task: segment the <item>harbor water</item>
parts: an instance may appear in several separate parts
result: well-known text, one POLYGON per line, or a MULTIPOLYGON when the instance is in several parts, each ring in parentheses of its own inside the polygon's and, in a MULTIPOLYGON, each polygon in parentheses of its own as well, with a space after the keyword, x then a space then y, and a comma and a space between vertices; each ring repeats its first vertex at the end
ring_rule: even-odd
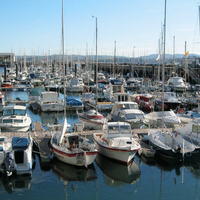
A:
MULTIPOLYGON (((42 200, 46 199, 51 200, 57 199, 58 200, 70 199, 77 200, 101 200, 132 199, 165 200, 200 199, 200 158, 188 163, 178 163, 170 164, 158 158, 150 161, 136 156, 133 162, 128 167, 112 161, 102 156, 98 155, 93 165, 88 168, 88 169, 76 167, 65 164, 52 157, 51 163, 43 163, 37 154, 35 154, 34 169, 31 177, 21 176, 13 176, 10 178, 6 178, 2 175, 0 178, 0 195, 1 199, 16 199, 14 200, 23 199, 42 200)), ((55 118, 59 118, 59 123, 62 123, 63 117, 63 112, 56 113, 33 112, 28 106, 27 111, 32 118, 32 122, 36 121, 40 121, 45 128, 47 123, 54 123, 55 118)), ((6 98, 16 99, 17 97, 23 100, 28 100, 28 93, 25 91, 6 91, 6 98)), ((67 119, 71 126, 70 131, 72 131, 73 123, 79 123, 76 112, 71 111, 67 113, 67 119)), ((60 94, 62 99, 64 97, 60 94)))

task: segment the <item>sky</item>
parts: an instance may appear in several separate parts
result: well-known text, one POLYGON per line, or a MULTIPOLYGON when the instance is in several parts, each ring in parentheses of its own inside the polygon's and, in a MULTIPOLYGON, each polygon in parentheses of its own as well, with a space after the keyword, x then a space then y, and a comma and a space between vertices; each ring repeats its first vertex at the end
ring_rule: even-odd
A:
MULTIPOLYGON (((165 46, 165 53, 170 54, 183 54, 186 52, 200 54, 199 11, 200 1, 194 0, 166 0, 166 18, 164 17, 165 9, 165 0, 84 0, 64 0, 64 38, 65 54, 95 55, 96 51, 96 26, 97 28, 97 43, 98 55, 111 55, 124 56, 135 57, 144 56, 152 54, 158 54, 163 51, 164 46, 165 46), (164 27, 164 19, 166 19, 165 45, 159 44, 163 43, 164 27)), ((0 0, 0 6, 1 10, 0 15, 0 53, 15 53, 15 55, 32 55, 30 56, 60 54, 62 51, 62 0, 0 0)))

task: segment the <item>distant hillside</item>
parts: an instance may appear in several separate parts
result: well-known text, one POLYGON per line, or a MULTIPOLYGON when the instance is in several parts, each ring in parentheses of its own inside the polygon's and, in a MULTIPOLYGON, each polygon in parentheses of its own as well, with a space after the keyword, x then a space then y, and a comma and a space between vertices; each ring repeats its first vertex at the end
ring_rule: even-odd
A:
MULTIPOLYGON (((152 55, 137 57, 133 58, 133 57, 120 56, 116 56, 116 63, 134 63, 136 64, 141 63, 139 64, 146 63, 150 63, 154 64, 157 62, 158 54, 150 54, 152 55)), ((51 55, 49 56, 34 56, 36 57, 30 56, 26 56, 27 63, 28 62, 33 62, 35 59, 35 62, 42 61, 47 61, 58 62, 62 61, 62 55, 51 55)), ((86 56, 80 55, 66 55, 65 58, 65 60, 76 62, 85 62, 86 58, 86 56)), ((108 62, 113 63, 114 59, 114 56, 108 55, 102 55, 98 56, 98 62, 108 62)), ((176 62, 180 62, 183 57, 184 59, 184 54, 175 54, 175 59, 176 62)), ((169 62, 173 60, 174 56, 174 55, 170 54, 166 54, 165 57, 166 62, 169 62)), ((95 62, 95 55, 92 55, 88 56, 88 61, 91 62, 95 62)), ((190 57, 200 57, 200 55, 196 54, 191 54, 187 56, 190 57)), ((22 56, 16 56, 16 60, 18 61, 21 59, 23 59, 22 56)))

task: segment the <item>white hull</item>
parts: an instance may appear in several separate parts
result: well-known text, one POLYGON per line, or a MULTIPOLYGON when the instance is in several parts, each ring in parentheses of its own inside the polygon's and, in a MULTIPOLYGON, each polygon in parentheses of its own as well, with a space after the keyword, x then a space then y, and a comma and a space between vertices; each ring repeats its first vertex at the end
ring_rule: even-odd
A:
POLYGON ((108 123, 107 124, 107 130, 103 130, 105 131, 101 133, 93 133, 93 139, 99 153, 107 157, 126 164, 129 164, 134 157, 138 150, 139 151, 141 147, 139 143, 132 137, 132 134, 130 124, 129 124, 125 122, 110 122, 108 123))
POLYGON ((125 149, 120 148, 116 148, 108 147, 107 145, 105 146, 100 143, 94 138, 94 141, 97 147, 98 152, 103 155, 110 158, 123 163, 129 163, 134 157, 137 152, 137 150, 130 150, 123 148, 125 149))
POLYGON ((95 144, 91 141, 84 137, 79 136, 74 134, 66 133, 67 127, 67 122, 68 121, 64 120, 63 128, 62 132, 59 132, 59 131, 52 136, 51 141, 50 141, 52 146, 53 152, 56 158, 61 161, 65 163, 77 166, 83 166, 87 167, 88 165, 92 164, 95 159, 98 152, 97 151, 95 144))
POLYGON ((29 130, 30 126, 30 124, 26 125, 25 127, 23 123, 21 126, 9 125, 7 125, 3 124, 5 125, 0 124, 0 127, 1 131, 16 132, 27 132, 29 130))
POLYGON ((45 112, 48 111, 63 111, 64 109, 64 105, 62 104, 57 104, 51 103, 53 104, 40 104, 40 106, 41 110, 45 112))
POLYGON ((106 123, 95 121, 94 119, 94 121, 87 119, 83 118, 79 116, 79 121, 84 124, 84 128, 88 129, 101 130, 104 128, 105 124, 106 123))
POLYGON ((66 149, 67 148, 64 148, 53 145, 53 150, 54 154, 58 160, 59 160, 65 163, 78 166, 86 166, 91 165, 94 161, 96 157, 97 153, 97 151, 91 152, 85 152, 77 151, 76 153, 76 149, 73 153, 71 151, 67 152, 66 149), (84 160, 85 160, 85 162, 81 162, 84 160))

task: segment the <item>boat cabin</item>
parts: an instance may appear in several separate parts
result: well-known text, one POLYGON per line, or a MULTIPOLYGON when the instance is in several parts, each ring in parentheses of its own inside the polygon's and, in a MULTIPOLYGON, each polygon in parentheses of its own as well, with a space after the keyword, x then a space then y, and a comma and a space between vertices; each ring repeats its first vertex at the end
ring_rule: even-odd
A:
POLYGON ((9 116, 16 115, 25 116, 26 114, 26 106, 23 106, 15 105, 13 106, 8 106, 4 107, 3 112, 3 116, 9 116))
POLYGON ((109 138, 118 137, 132 137, 132 133, 130 124, 126 122, 108 122, 107 128, 104 133, 104 137, 108 138, 111 137, 109 138))
POLYGON ((59 97, 59 96, 57 92, 53 92, 49 91, 50 92, 41 92, 41 96, 40 97, 43 102, 54 102, 58 101, 59 97))
POLYGON ((111 110, 111 114, 112 114, 116 113, 114 112, 118 110, 133 109, 139 109, 138 106, 139 105, 135 102, 116 102, 113 107, 112 112, 111 110))

